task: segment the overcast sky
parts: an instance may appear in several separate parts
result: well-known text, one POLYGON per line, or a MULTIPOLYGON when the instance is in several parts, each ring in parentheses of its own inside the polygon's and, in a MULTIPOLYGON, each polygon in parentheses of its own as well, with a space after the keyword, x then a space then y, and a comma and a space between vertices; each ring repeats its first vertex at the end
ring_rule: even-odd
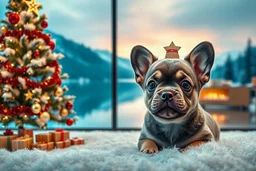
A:
MULTIPOLYGON (((129 57, 132 47, 138 43, 147 47, 157 56, 165 56, 164 46, 168 45, 173 41, 178 45, 182 47, 180 51, 180 57, 188 54, 192 48, 202 41, 206 40, 212 42, 215 48, 217 55, 227 51, 238 50, 242 51, 245 47, 248 37, 251 37, 253 42, 256 42, 256 1, 252 0, 217 0, 213 1, 199 0, 139 0, 118 0, 118 55, 124 57, 129 57)), ((38 0, 44 7, 43 12, 49 15, 49 29, 54 32, 61 34, 68 38, 96 49, 104 49, 111 50, 111 0, 74 0, 70 1, 66 0, 38 0)), ((4 11, 4 2, 0 3, 0 11, 4 11)), ((2 12, 0 16, 2 19, 4 13, 2 12)), ((9 0, 1 0, 7 3, 9 0)))

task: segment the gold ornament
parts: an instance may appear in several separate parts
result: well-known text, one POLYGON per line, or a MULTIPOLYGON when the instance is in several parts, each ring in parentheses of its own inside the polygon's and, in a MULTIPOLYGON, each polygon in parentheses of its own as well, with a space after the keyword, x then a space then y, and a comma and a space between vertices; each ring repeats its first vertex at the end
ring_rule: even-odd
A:
POLYGON ((26 11, 30 12, 34 12, 37 16, 38 14, 38 8, 41 7, 41 4, 38 3, 34 0, 29 0, 31 1, 25 0, 26 5, 28 6, 28 10, 26 11))
POLYGON ((179 59, 179 55, 178 52, 181 47, 176 46, 172 41, 171 44, 168 46, 164 47, 165 51, 166 49, 166 54, 165 58, 179 59))
POLYGON ((0 52, 3 52, 4 51, 6 47, 5 44, 0 44, 0 52))
POLYGON ((8 116, 6 116, 1 119, 4 121, 8 121, 9 117, 8 119, 8 116))
POLYGON ((41 110, 41 105, 38 103, 36 103, 32 105, 31 109, 34 114, 39 114, 41 110))
POLYGON ((12 1, 11 3, 10 3, 12 7, 17 7, 17 4, 16 3, 12 1))
POLYGON ((26 102, 28 100, 32 100, 32 97, 33 95, 29 89, 28 92, 25 94, 24 94, 26 97, 26 102))
POLYGON ((43 112, 40 116, 40 120, 45 123, 49 121, 50 120, 50 116, 48 112, 43 112))
POLYGON ((46 92, 41 96, 44 98, 48 100, 50 100, 50 98, 47 92, 46 92))
POLYGON ((28 121, 29 119, 30 118, 26 115, 24 115, 23 118, 23 120, 28 121))
POLYGON ((63 95, 63 91, 62 88, 58 87, 56 91, 55 90, 55 94, 57 97, 61 97, 63 95))
POLYGON ((39 50, 43 50, 44 44, 45 43, 39 43, 38 48, 39 50))
POLYGON ((1 26, 0 32, 2 35, 6 33, 8 30, 6 26, 1 26))
POLYGON ((66 109, 61 109, 60 114, 62 117, 67 117, 68 115, 68 110, 66 109))

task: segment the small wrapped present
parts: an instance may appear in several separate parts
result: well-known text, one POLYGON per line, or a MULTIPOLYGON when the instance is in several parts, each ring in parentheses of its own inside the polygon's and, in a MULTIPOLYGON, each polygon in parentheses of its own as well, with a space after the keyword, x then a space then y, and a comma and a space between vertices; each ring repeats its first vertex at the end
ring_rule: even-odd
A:
POLYGON ((58 148, 66 148, 71 146, 71 141, 70 140, 67 140, 63 141, 55 142, 55 147, 58 148))
POLYGON ((80 145, 85 144, 85 140, 82 138, 75 137, 71 139, 71 145, 80 145))
POLYGON ((13 134, 13 132, 9 129, 8 129, 4 132, 4 136, 0 136, 0 148, 4 148, 8 150, 11 150, 12 149, 12 145, 11 141, 17 138, 18 136, 13 134))
POLYGON ((39 142, 48 143, 53 141, 52 136, 52 134, 50 133, 45 133, 41 134, 37 134, 36 137, 36 142, 39 142))
POLYGON ((18 136, 22 136, 29 135, 32 139, 33 137, 33 129, 29 129, 19 128, 18 131, 18 136))
POLYGON ((12 151, 15 151, 21 149, 26 149, 24 148, 30 149, 32 148, 33 140, 34 139, 28 136, 30 135, 26 135, 23 137, 19 137, 11 141, 12 143, 11 148, 12 146, 12 151))
POLYGON ((33 143, 32 148, 37 148, 41 150, 44 150, 49 151, 54 149, 54 142, 45 143, 43 142, 39 142, 36 144, 34 144, 33 143))
POLYGON ((70 133, 68 131, 64 131, 64 129, 56 129, 55 132, 51 132, 53 139, 54 142, 63 141, 64 141, 70 138, 70 133))

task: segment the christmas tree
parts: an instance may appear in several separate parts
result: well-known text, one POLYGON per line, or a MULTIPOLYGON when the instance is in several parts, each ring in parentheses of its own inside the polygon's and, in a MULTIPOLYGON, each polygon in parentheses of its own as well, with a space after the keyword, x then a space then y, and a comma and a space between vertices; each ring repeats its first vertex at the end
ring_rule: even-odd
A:
POLYGON ((68 90, 67 86, 61 87, 62 80, 68 78, 67 74, 61 75, 61 67, 58 62, 59 59, 63 58, 63 54, 53 53, 55 46, 55 42, 51 39, 51 35, 46 34, 42 31, 48 26, 46 14, 40 16, 38 12, 43 6, 34 0, 9 0, 7 7, 6 20, 0 20, 0 73, 0 121, 4 127, 13 122, 15 122, 18 127, 22 127, 26 124, 43 128, 47 128, 47 122, 51 120, 71 126, 76 119, 77 118, 70 118, 71 114, 73 114, 73 101, 76 97, 72 96, 64 95, 68 90))

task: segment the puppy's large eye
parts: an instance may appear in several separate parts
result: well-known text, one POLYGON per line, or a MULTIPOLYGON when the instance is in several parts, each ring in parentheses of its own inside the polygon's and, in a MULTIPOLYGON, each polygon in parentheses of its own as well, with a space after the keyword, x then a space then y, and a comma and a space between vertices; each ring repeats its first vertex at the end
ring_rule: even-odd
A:
POLYGON ((151 81, 147 84, 149 85, 147 86, 149 91, 154 91, 156 87, 156 82, 155 81, 151 81))
POLYGON ((184 81, 181 83, 181 87, 185 90, 190 90, 191 89, 191 85, 189 81, 184 81))

